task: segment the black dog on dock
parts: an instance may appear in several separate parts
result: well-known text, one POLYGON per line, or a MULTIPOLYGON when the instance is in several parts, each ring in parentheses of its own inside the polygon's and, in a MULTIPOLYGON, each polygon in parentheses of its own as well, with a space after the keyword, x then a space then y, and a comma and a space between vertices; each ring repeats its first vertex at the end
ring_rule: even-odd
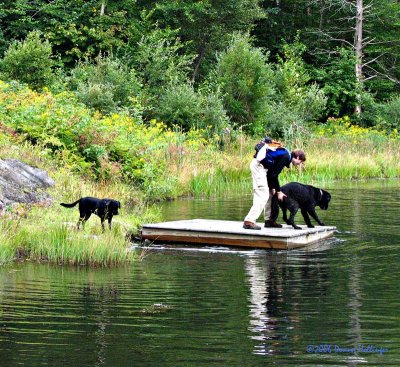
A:
POLYGON ((60 203, 60 205, 69 208, 74 206, 79 203, 79 208, 80 216, 77 227, 80 228, 80 224, 84 225, 86 221, 90 218, 91 214, 95 214, 100 217, 101 221, 102 230, 104 231, 104 222, 106 218, 108 221, 109 227, 111 230, 111 225, 112 219, 114 215, 119 215, 118 210, 121 206, 119 201, 111 199, 100 199, 92 197, 83 197, 73 203, 69 204, 64 203, 60 203))
POLYGON ((315 211, 315 207, 318 206, 323 210, 327 210, 331 197, 330 193, 326 191, 316 187, 295 182, 291 182, 281 187, 281 191, 287 196, 281 201, 279 202, 275 194, 272 200, 272 209, 271 218, 274 222, 279 214, 279 206, 283 212, 283 219, 288 225, 292 225, 296 229, 302 229, 294 223, 294 218, 298 210, 300 209, 306 224, 310 228, 315 227, 311 223, 309 216, 310 214, 320 226, 326 225, 320 220, 315 211), (288 219, 287 217, 287 210, 291 211, 288 219))

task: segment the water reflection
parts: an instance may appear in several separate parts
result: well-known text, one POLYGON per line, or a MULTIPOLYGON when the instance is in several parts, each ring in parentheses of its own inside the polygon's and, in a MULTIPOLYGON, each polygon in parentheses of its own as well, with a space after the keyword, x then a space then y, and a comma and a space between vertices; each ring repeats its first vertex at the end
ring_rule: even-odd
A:
POLYGON ((245 263, 245 268, 248 279, 250 294, 249 300, 250 302, 249 308, 250 322, 249 330, 251 331, 250 338, 256 342, 253 352, 261 355, 272 354, 276 351, 273 346, 269 341, 280 337, 275 333, 277 322, 272 309, 276 303, 277 290, 272 288, 272 284, 274 284, 272 264, 265 261, 265 258, 251 256, 246 258, 245 263))
POLYGON ((356 256, 352 265, 350 272, 349 287, 350 291, 349 298, 349 303, 348 305, 352 312, 351 311, 349 330, 349 339, 353 345, 359 345, 362 339, 361 330, 361 322, 360 311, 362 306, 361 283, 361 270, 359 262, 356 256))

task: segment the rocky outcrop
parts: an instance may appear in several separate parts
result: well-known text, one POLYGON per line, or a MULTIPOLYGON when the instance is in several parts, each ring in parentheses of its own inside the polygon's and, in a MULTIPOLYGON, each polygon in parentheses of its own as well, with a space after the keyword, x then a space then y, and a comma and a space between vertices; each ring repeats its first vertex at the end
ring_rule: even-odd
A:
POLYGON ((7 159, 3 160, 0 160, 0 210, 15 203, 28 203, 51 202, 51 197, 45 190, 55 184, 45 171, 31 166, 15 159, 7 159))

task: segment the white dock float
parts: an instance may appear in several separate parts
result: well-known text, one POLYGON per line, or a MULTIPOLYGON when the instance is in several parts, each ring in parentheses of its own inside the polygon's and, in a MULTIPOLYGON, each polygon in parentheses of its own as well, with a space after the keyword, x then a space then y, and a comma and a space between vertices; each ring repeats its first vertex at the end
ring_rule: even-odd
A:
POLYGON ((264 228, 262 224, 262 230, 249 230, 243 229, 243 222, 239 221, 209 220, 211 219, 192 219, 149 224, 142 225, 141 235, 142 239, 146 239, 158 242, 193 243, 205 244, 273 249, 289 249, 302 247, 314 243, 332 236, 337 227, 331 226, 317 226, 314 228, 309 228, 304 225, 300 225, 303 229, 297 230, 290 226, 285 224, 282 228, 264 228))

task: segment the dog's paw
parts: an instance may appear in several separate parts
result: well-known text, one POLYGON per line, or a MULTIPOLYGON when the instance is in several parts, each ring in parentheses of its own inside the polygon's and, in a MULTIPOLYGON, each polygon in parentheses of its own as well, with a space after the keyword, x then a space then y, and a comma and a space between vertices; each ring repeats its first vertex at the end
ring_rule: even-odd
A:
POLYGON ((311 224, 311 225, 306 226, 309 228, 315 228, 315 226, 311 224))
POLYGON ((293 225, 293 227, 294 229, 301 230, 302 228, 296 225, 293 225))
POLYGON ((318 223, 322 226, 325 226, 325 223, 322 222, 318 223))

